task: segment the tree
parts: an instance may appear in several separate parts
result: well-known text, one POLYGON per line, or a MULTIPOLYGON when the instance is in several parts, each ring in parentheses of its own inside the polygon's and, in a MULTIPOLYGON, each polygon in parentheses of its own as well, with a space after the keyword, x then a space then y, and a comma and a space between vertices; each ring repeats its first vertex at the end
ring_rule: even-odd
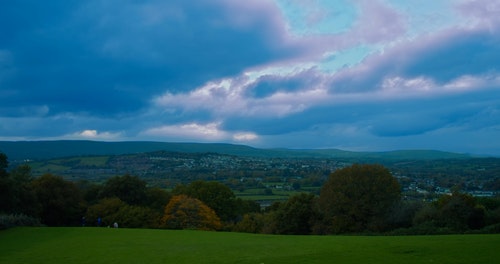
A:
POLYGON ((335 233, 371 231, 382 231, 386 226, 385 220, 393 205, 400 200, 400 187, 397 181, 386 168, 380 165, 363 165, 356 164, 336 171, 332 173, 326 183, 322 187, 320 195, 320 206, 326 218, 331 224, 331 231, 335 233))
POLYGON ((50 226, 59 226, 78 225, 83 214, 83 207, 82 209, 83 200, 78 188, 73 183, 66 181, 61 177, 55 176, 51 174, 44 174, 32 182, 32 187, 41 206, 41 211, 40 216, 43 223, 50 226))
POLYGON ((255 201, 251 200, 245 200, 240 198, 236 198, 235 201, 235 209, 234 213, 238 215, 240 219, 244 215, 248 213, 256 213, 261 211, 261 207, 259 203, 255 201))
POLYGON ((11 182, 8 176, 8 174, 6 170, 8 166, 8 161, 7 156, 3 153, 0 152, 0 212, 4 212, 5 213, 10 212, 12 202, 11 201, 11 195, 12 197, 11 190, 11 182))
POLYGON ((120 209, 116 215, 116 222, 119 222, 120 227, 133 228, 158 228, 160 225, 161 214, 150 208, 142 206, 126 205, 120 209))
POLYGON ((122 176, 116 176, 108 179, 104 185, 98 198, 107 198, 116 197, 130 205, 143 205, 146 201, 147 196, 146 191, 146 182, 142 180, 136 176, 126 175, 122 176))
POLYGON ((416 225, 430 225, 436 228, 445 228, 453 232, 457 232, 465 231, 469 229, 479 229, 485 226, 485 207, 477 203, 477 202, 473 196, 456 191, 449 195, 443 195, 438 200, 419 211, 415 217, 414 221, 416 225))
POLYGON ((8 159, 7 157, 4 153, 0 152, 0 178, 3 178, 8 176, 7 170, 6 170, 8 167, 8 159))
POLYGON ((219 182, 195 181, 187 185, 178 185, 172 192, 175 195, 184 194, 190 197, 198 199, 214 210, 219 217, 224 221, 232 220, 237 217, 235 196, 231 189, 225 185, 219 182))
POLYGON ((222 226, 219 218, 213 210, 201 201, 195 198, 188 197, 187 195, 177 195, 172 198, 165 208, 165 212, 161 222, 163 227, 173 229, 187 229, 210 230, 219 230, 222 226))
POLYGON ((387 220, 389 225, 390 225, 390 229, 409 228, 413 225, 413 221, 417 213, 417 212, 421 211, 425 204, 421 201, 400 201, 395 203, 393 207, 387 220))
POLYGON ((485 215, 485 225, 493 225, 497 224, 500 228, 500 196, 496 196, 498 197, 486 197, 476 198, 479 205, 483 206, 486 210, 485 215))
POLYGON ((103 186, 100 184, 86 180, 80 180, 75 183, 76 185, 79 189, 82 194, 82 196, 87 204, 90 205, 98 203, 100 194, 103 186))
POLYGON ((264 215, 260 213, 248 213, 243 216, 242 220, 235 224, 233 230, 237 232, 254 233, 261 233, 266 223, 265 223, 264 219, 264 215))
POLYGON ((147 207, 159 212, 161 214, 163 213, 165 206, 169 201, 171 198, 171 194, 164 190, 159 188, 148 188, 146 192, 147 200, 147 207))
POLYGON ((477 204, 475 199, 471 195, 455 192, 450 196, 443 196, 439 199, 437 204, 439 209, 440 209, 441 219, 445 225, 455 230, 479 229, 484 226, 485 211, 484 207, 477 204))
POLYGON ((33 180, 31 173, 31 168, 28 164, 23 164, 18 166, 11 171, 9 175, 10 183, 10 197, 11 207, 10 212, 17 214, 23 214, 27 215, 34 216, 38 214, 40 210, 38 202, 35 194, 31 184, 33 180))
POLYGON ((96 226, 100 224, 102 226, 112 226, 115 222, 119 224, 120 227, 135 228, 158 228, 161 216, 161 214, 148 207, 132 205, 129 205, 119 199, 119 198, 114 197, 112 198, 107 198, 103 199, 96 204, 91 206, 87 209, 86 218, 88 226, 96 226), (97 219, 101 219, 100 223, 97 219))
POLYGON ((286 202, 282 204, 275 214, 276 230, 277 234, 296 234, 303 235, 310 234, 319 214, 318 210, 316 210, 316 197, 312 194, 301 193, 290 197, 286 202))
POLYGON ((98 225, 98 219, 101 219, 100 224, 103 226, 112 226, 114 222, 120 221, 122 219, 118 219, 118 215, 121 209, 129 205, 116 197, 111 198, 105 198, 101 200, 96 204, 89 207, 87 209, 86 217, 88 225, 98 225))
POLYGON ((30 184, 33 179, 31 175, 31 169, 29 165, 23 164, 11 170, 11 172, 0 178, 0 210, 6 213, 23 214, 33 216, 37 215, 39 211, 35 195, 30 184))

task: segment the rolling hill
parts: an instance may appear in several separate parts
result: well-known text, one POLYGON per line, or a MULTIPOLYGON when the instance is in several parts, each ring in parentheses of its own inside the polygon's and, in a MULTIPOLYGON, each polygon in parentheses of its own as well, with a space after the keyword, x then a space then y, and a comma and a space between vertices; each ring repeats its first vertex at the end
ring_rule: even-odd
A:
POLYGON ((470 155, 430 150, 406 150, 382 152, 354 152, 335 149, 260 149, 244 145, 240 145, 220 143, 175 143, 169 142, 135 141, 110 142, 78 140, 59 140, 55 141, 0 141, 0 151, 6 154, 10 160, 31 160, 50 159, 62 157, 98 155, 115 155, 162 151, 196 153, 207 153, 207 152, 239 156, 270 157, 301 158, 331 158, 365 160, 387 159, 394 160, 448 159, 470 158, 470 155))

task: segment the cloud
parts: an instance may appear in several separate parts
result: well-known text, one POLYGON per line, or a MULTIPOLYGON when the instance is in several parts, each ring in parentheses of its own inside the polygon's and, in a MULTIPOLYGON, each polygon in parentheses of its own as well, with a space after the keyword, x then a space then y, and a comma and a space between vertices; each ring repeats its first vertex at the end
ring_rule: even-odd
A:
POLYGON ((221 123, 214 122, 202 124, 193 122, 193 123, 176 124, 172 125, 166 125, 159 127, 150 128, 142 132, 142 135, 176 141, 188 141, 193 140, 207 142, 232 141, 239 142, 249 142, 257 140, 259 136, 252 132, 228 132, 221 129, 221 123))
POLYGON ((471 27, 477 27, 484 28, 490 31, 499 31, 500 19, 498 15, 500 11, 500 2, 496 1, 480 0, 467 0, 457 4, 456 8, 464 15, 469 18, 468 22, 472 24, 471 27))
POLYGON ((101 132, 96 131, 98 130, 88 129, 66 136, 66 138, 75 139, 81 139, 102 140, 115 140, 120 139, 121 135, 121 133, 101 132))
POLYGON ((163 140, 217 142, 241 142, 266 147, 336 147, 370 150, 424 146, 478 151, 471 140, 491 152, 495 143, 488 147, 485 139, 498 133, 500 94, 500 39, 497 1, 469 0, 450 2, 423 1, 417 6, 408 2, 388 0, 330 1, 270 1, 266 0, 246 1, 219 0, 181 1, 90 0, 81 2, 61 1, 42 2, 33 0, 20 3, 11 0, 0 4, 0 131, 2 138, 63 138, 117 140, 163 140))
POLYGON ((257 140, 260 137, 256 134, 251 132, 246 132, 242 133, 237 133, 233 135, 233 140, 241 142, 249 142, 257 140))
POLYGON ((47 115, 51 112, 50 111, 49 107, 46 105, 25 105, 17 106, 12 102, 6 102, 4 105, 0 106, 0 110, 1 116, 6 117, 23 117, 27 116, 36 117, 42 117, 47 115))
POLYGON ((97 130, 85 130, 77 134, 84 137, 96 137, 97 135, 97 130))
POLYGON ((369 43, 374 43, 386 40, 392 40, 404 34, 406 30, 405 23, 402 15, 393 8, 378 0, 362 0, 357 1, 360 11, 359 18, 352 32, 355 38, 361 41, 369 43))
MULTIPOLYGON (((298 79, 293 76, 291 80, 287 77, 269 76, 252 80, 245 76, 241 76, 235 79, 224 79, 217 82, 211 82, 197 89, 186 94, 174 94, 168 93, 155 99, 155 103, 158 107, 167 109, 165 111, 187 111, 191 112, 204 111, 209 111, 213 117, 229 117, 233 116, 248 117, 281 117, 296 113, 301 112, 321 100, 325 100, 326 91, 320 87, 315 88, 311 87, 303 87, 309 83, 312 85, 319 85, 316 83, 302 78, 298 79), (275 89, 269 89, 264 91, 260 91, 262 82, 270 82, 269 86, 278 87, 275 89), (290 91, 290 86, 297 87, 296 91, 292 88, 290 91)), ((298 73, 303 77, 309 74, 298 73)))
POLYGON ((148 107, 151 97, 168 91, 173 93, 189 91, 209 80, 237 74, 246 68, 295 56, 300 47, 286 39, 284 29, 275 6, 266 1, 254 1, 250 4, 236 3, 232 1, 165 1, 91 1, 40 5, 37 0, 22 3, 12 2, 2 4, 0 15, 2 24, 1 31, 3 37, 0 43, 2 48, 0 65, 5 64, 5 54, 9 55, 9 66, 16 70, 4 81, 5 70, 1 75, 3 90, 12 91, 8 96, 0 94, 2 100, 31 105, 41 101, 50 107, 52 115, 64 112, 83 112, 95 115, 110 116, 133 114, 148 107), (54 16, 54 11, 62 15, 54 16))
POLYGON ((156 128, 152 128, 146 131, 145 134, 149 135, 166 137, 179 138, 191 138, 195 139, 216 140, 221 140, 226 137, 226 133, 218 129, 219 124, 215 123, 202 124, 192 123, 186 123, 188 124, 174 125, 167 125, 160 127, 156 128))

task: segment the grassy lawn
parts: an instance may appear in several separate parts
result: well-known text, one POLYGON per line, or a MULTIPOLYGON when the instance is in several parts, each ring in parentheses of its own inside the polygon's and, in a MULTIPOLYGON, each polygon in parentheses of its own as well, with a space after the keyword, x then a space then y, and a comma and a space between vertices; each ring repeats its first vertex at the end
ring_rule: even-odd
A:
POLYGON ((99 167, 102 166, 106 165, 109 159, 109 156, 93 156, 91 157, 84 157, 76 158, 80 160, 80 165, 95 166, 99 167))
POLYGON ((109 156, 91 156, 89 157, 77 157, 51 160, 47 162, 32 162, 28 164, 31 166, 33 172, 37 174, 49 173, 58 174, 63 173, 63 172, 73 168, 75 166, 91 166, 100 167, 105 166, 108 160, 109 160, 109 156))
POLYGON ((237 195, 237 197, 245 200, 260 201, 285 201, 290 197, 288 196, 268 195, 237 195))
POLYGON ((500 235, 461 235, 439 236, 404 236, 396 237, 374 236, 284 236, 213 232, 134 229, 86 228, 17 228, 8 230, 0 231, 0 263, 135 263, 251 263, 255 264, 266 263, 328 263, 498 263, 500 256, 498 248, 500 244, 500 235))
POLYGON ((33 172, 36 174, 52 173, 56 173, 68 170, 72 167, 55 164, 49 163, 45 163, 37 162, 39 163, 34 163, 30 164, 31 167, 33 172))
POLYGON ((246 200, 263 201, 261 200, 272 201, 285 201, 291 196, 302 193, 300 192, 302 191, 279 190, 275 189, 272 190, 272 194, 267 195, 264 188, 250 188, 242 192, 235 190, 233 190, 237 198, 238 197, 246 200))

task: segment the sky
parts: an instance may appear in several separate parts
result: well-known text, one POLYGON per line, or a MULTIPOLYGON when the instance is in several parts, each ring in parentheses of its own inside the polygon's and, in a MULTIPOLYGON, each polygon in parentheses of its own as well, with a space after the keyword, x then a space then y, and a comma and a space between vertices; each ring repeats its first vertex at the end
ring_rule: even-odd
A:
POLYGON ((254 0, 248 1, 226 0, 85 0, 20 1, 0 1, 0 140, 70 140, 200 142, 223 142, 265 148, 334 148, 356 151, 384 151, 406 149, 428 149, 486 155, 500 155, 500 15, 500 0, 254 0))

